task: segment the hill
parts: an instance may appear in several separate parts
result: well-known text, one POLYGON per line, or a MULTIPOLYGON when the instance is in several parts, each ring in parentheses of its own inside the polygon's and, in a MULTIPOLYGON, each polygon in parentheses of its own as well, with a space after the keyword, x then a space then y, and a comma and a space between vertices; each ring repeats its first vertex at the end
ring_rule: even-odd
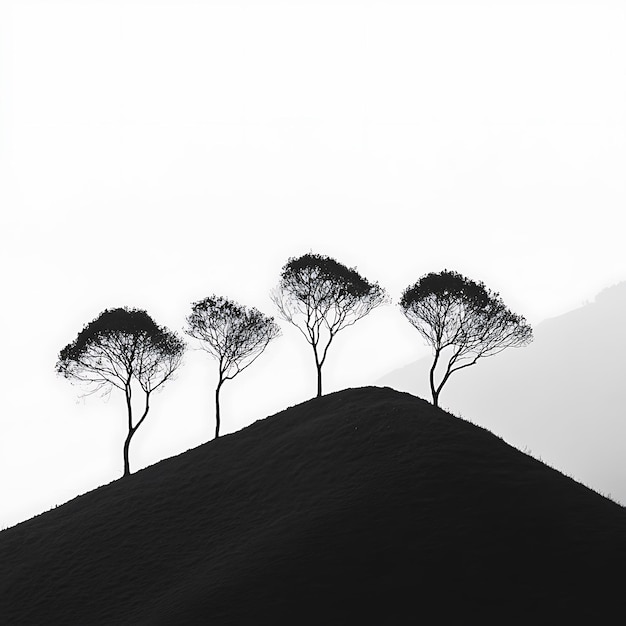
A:
POLYGON ((445 623, 520 623, 530 619, 544 623, 566 623, 586 616, 598 623, 625 606, 620 573, 626 558, 626 512, 621 507, 510 446, 487 431, 437 409, 420 399, 384 387, 343 390, 302 404, 82 496, 58 508, 0 533, 0 612, 6 624, 340 624, 445 623))
MULTIPOLYGON (((624 383, 623 356, 626 352, 626 281, 601 292, 591 303, 536 325, 534 342, 526 348, 507 350, 492 358, 483 359, 474 366, 452 376, 444 388, 439 401, 442 406, 496 433, 517 448, 530 450, 532 455, 626 505, 626 464, 624 458, 626 439, 626 387, 624 383)), ((379 379, 377 384, 429 398, 428 379, 431 357, 412 363, 379 379)))

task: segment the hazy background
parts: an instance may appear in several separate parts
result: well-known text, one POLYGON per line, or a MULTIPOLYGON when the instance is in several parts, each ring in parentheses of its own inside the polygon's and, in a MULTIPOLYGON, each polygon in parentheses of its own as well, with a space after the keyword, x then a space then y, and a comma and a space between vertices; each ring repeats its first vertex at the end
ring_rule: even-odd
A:
MULTIPOLYGON (((623 225, 626 190, 626 6, 622 1, 460 2, 249 2, 0 0, 0 258, 2 270, 2 325, 0 461, 0 528, 19 521, 120 476, 125 411, 120 397, 78 399, 80 391, 53 373, 58 351, 105 308, 126 305, 144 308, 160 323, 180 331, 191 302, 216 292, 274 315, 269 295, 287 258, 312 251, 333 256, 386 287, 394 298, 423 273, 449 268, 485 282, 533 324, 575 308, 607 286, 626 278, 623 225)), ((205 442, 213 432, 212 399, 216 365, 200 352, 189 352, 177 379, 163 388, 131 446, 133 470, 205 442)), ((314 368, 309 349, 297 331, 283 323, 283 335, 253 367, 223 388, 223 431, 227 433, 315 394, 314 368)), ((325 391, 367 384, 429 352, 394 305, 378 311, 338 336, 325 371, 325 391)))

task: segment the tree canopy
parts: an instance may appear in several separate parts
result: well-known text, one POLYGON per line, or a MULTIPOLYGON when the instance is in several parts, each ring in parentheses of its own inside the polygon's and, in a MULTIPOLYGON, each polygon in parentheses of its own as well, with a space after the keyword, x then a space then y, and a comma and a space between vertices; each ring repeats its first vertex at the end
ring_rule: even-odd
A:
POLYGON ((451 375, 456 371, 473 365, 481 358, 495 355, 509 347, 527 346, 532 340, 532 329, 523 316, 512 313, 506 306, 498 293, 492 292, 481 282, 476 282, 453 271, 444 270, 443 272, 426 274, 403 292, 400 302, 404 315, 433 349, 434 359, 430 372, 430 384, 434 405, 438 405, 439 394, 451 375), (443 352, 449 348, 450 355, 439 383, 435 382, 436 369, 443 352))
POLYGON ((279 284, 271 293, 271 297, 283 319, 296 326, 313 349, 317 375, 317 395, 322 396, 322 367, 325 363, 329 347, 338 332, 360 320, 375 308, 388 301, 385 290, 376 283, 370 282, 359 274, 356 268, 350 268, 327 256, 309 253, 296 258, 290 258, 282 269, 279 284))

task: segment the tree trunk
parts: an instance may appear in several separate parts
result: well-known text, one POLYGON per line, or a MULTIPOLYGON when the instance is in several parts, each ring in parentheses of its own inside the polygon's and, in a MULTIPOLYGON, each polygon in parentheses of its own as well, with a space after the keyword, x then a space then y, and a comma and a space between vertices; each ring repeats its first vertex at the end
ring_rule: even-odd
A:
POLYGON ((440 392, 441 391, 440 389, 438 390, 433 392, 433 404, 435 407, 439 407, 438 401, 440 392))
POLYGON ((128 415, 128 433, 123 448, 124 470, 124 477, 130 475, 129 452, 131 440, 134 435, 147 416, 150 406, 149 402, 150 396, 150 391, 146 392, 145 404, 144 411, 137 423, 133 427, 132 418, 131 392, 130 385, 128 385, 126 391, 126 395, 128 415))
POLYGON ((215 409, 216 425, 215 436, 216 440, 219 436, 220 422, 220 405, 219 396, 221 387, 224 381, 220 379, 217 386, 215 393, 215 409))
POLYGON ((131 401, 132 393, 130 385, 130 380, 126 384, 125 392, 127 408, 128 424, 128 433, 124 444, 123 451, 124 472, 123 477, 130 475, 129 452, 130 442, 134 432, 132 421, 132 405, 131 401))
POLYGON ((322 397, 322 364, 320 361, 317 349, 317 344, 312 344, 314 355, 316 369, 317 389, 317 393, 316 397, 322 397))
POLYGON ((429 376, 431 392, 434 406, 438 408, 438 400, 440 389, 437 389, 434 381, 435 371, 439 358, 440 354, 439 350, 437 350, 431 367, 429 376))
POLYGON ((317 370, 317 397, 321 397, 322 395, 322 366, 318 364, 316 364, 317 370))
POLYGON ((132 429, 129 431, 125 441, 123 450, 124 462, 124 472, 123 477, 130 475, 129 454, 129 449, 131 440, 133 435, 135 431, 132 429))

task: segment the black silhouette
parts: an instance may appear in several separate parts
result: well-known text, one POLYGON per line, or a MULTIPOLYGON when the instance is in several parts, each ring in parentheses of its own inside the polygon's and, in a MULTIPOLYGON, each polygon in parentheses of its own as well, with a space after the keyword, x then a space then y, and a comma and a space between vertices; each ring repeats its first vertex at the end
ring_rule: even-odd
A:
POLYGON ((280 335, 280 330, 271 317, 267 317, 255 308, 249 308, 223 297, 213 295, 192 304, 192 312, 187 318, 188 327, 185 332, 200 341, 201 347, 218 361, 218 381, 215 393, 215 413, 216 421, 215 438, 219 437, 220 421, 220 391, 224 381, 232 379, 255 361, 265 349, 271 340, 280 335))
POLYGON ((440 273, 428 273, 403 292, 400 305, 409 322, 416 328, 433 349, 434 357, 429 376, 433 404, 437 407, 442 388, 454 372, 475 364, 479 358, 495 355, 508 347, 527 346, 532 340, 532 328, 526 322, 525 318, 509 311, 502 301, 498 293, 490 292, 482 282, 476 282, 453 271, 444 270, 440 273), (435 371, 442 355, 449 347, 451 354, 439 383, 435 383, 435 371))
POLYGON ((0 613, 3 624, 135 624, 176 626, 184 624, 307 626, 414 624, 615 624, 624 609, 623 568, 626 558, 626 513, 623 508, 514 448, 486 430, 455 417, 418 398, 391 390, 369 387, 328 394, 259 421, 229 437, 222 437, 100 488, 0 534, 0 613))
POLYGON ((106 309, 100 316, 84 327, 75 340, 61 350, 56 368, 58 373, 69 379, 73 379, 88 385, 91 393, 101 390, 108 394, 114 387, 124 392, 127 406, 128 432, 123 446, 124 476, 130 475, 129 450, 131 439, 148 415, 151 394, 171 378, 181 362, 185 344, 176 334, 163 327, 159 327, 144 310, 126 308, 106 309), (134 424, 132 402, 133 381, 138 384, 144 395, 144 407, 140 418, 134 424))
POLYGON ((297 258, 290 258, 282 269, 279 285, 271 292, 271 298, 278 308, 282 318, 297 327, 313 349, 317 376, 317 397, 322 396, 322 368, 327 356, 328 349, 337 333, 344 328, 353 324, 378 306, 388 301, 385 290, 376 283, 371 283, 364 278, 353 268, 349 268, 329 257, 310 253, 297 258))

